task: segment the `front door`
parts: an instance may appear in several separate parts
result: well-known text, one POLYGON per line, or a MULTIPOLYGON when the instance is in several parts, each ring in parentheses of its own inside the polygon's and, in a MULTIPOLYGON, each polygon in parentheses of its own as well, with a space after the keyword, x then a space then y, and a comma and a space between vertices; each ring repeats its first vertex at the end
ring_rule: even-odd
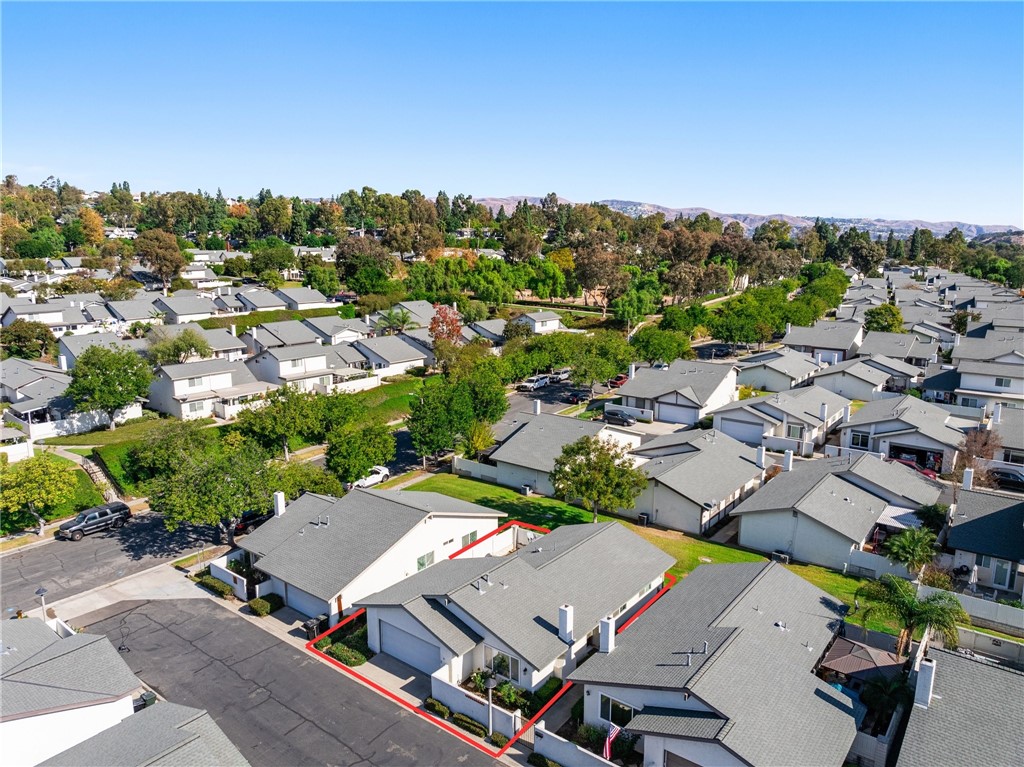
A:
POLYGON ((992 580, 994 586, 1005 589, 1009 589, 1010 562, 999 559, 993 559, 992 580))

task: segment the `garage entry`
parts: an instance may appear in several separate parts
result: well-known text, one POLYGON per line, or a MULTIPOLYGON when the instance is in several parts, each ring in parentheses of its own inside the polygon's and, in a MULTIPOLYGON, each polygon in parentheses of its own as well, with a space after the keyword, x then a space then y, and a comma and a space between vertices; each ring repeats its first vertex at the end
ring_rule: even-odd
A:
POLYGON ((698 412, 696 408, 672 404, 657 402, 656 409, 655 419, 662 422, 670 423, 693 424, 698 420, 698 412))
POLYGON ((289 584, 285 584, 285 603, 293 609, 307 616, 314 617, 324 613, 329 613, 328 605, 325 601, 316 597, 289 584))
POLYGON ((720 423, 721 431, 727 435, 741 442, 754 445, 761 445, 765 428, 763 424, 746 422, 734 419, 721 418, 720 423))
POLYGON ((439 647, 421 639, 385 621, 380 621, 381 648, 383 652, 421 671, 430 674, 442 666, 439 647))

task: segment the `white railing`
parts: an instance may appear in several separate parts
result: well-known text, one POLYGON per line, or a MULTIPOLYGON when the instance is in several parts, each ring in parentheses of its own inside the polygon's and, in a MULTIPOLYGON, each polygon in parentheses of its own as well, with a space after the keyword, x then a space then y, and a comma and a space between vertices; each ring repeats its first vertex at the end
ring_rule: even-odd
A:
POLYGON ((9 463, 14 463, 27 458, 31 456, 33 452, 33 445, 29 442, 21 442, 12 444, 0 445, 0 454, 6 455, 9 463))
POLYGON ((837 446, 839 445, 826 444, 823 448, 825 457, 839 457, 844 455, 869 454, 881 459, 885 457, 884 453, 870 451, 856 448, 837 446))
MULTIPOLYGON (((110 421, 106 414, 98 411, 71 414, 65 419, 41 422, 34 422, 18 417, 9 409, 4 411, 3 418, 15 424, 25 432, 32 441, 57 436, 64 436, 89 432, 109 425, 110 421)), ((115 414, 115 423, 119 423, 142 416, 141 404, 134 403, 115 414)))
POLYGON ((762 443, 766 449, 783 452, 787 450, 792 450, 795 455, 802 457, 812 457, 814 445, 813 441, 796 440, 790 438, 767 435, 763 437, 762 443))

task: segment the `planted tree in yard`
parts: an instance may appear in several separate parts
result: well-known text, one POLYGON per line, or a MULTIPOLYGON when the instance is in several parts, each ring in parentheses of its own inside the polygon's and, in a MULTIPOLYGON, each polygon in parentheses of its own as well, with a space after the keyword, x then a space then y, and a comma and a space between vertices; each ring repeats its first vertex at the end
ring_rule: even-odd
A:
POLYGON ((475 421, 470 427, 465 437, 464 444, 466 457, 470 459, 476 459, 483 452, 492 446, 495 441, 495 435, 491 426, 485 422, 475 421))
POLYGON ((307 492, 333 496, 341 496, 344 492, 343 485, 336 475, 310 462, 289 462, 276 465, 277 474, 273 484, 275 489, 284 492, 289 501, 299 497, 302 493, 307 492))
POLYGON ((4 359, 12 357, 32 360, 37 359, 51 359, 55 356, 57 347, 56 339, 48 327, 43 323, 21 319, 17 319, 8 326, 0 329, 0 355, 4 359))
POLYGON ((467 433, 474 419, 473 403, 468 387, 456 385, 443 379, 426 380, 418 399, 412 401, 408 426, 413 445, 417 455, 424 457, 446 450, 454 449, 457 440, 467 433))
POLYGON ((908 654, 915 632, 928 626, 942 635, 947 648, 955 649, 958 641, 957 624, 970 625, 970 618, 954 595, 947 592, 937 592, 923 599, 918 599, 916 586, 908 581, 887 573, 878 580, 865 582, 856 592, 857 598, 867 598, 874 602, 873 609, 894 620, 901 626, 897 641, 896 653, 901 656, 908 654))
POLYGON ((897 306, 890 304, 883 304, 866 310, 864 330, 870 332, 904 333, 902 312, 897 306))
POLYGON ((128 451, 128 464, 134 479, 140 481, 172 474, 184 463, 190 460, 201 460, 204 455, 213 449, 216 438, 215 431, 207 428, 201 423, 194 421, 169 420, 162 423, 160 429, 151 435, 148 439, 137 442, 128 451))
POLYGON ((558 497, 568 501, 579 499, 585 509, 592 511, 595 524, 600 510, 612 512, 618 509, 629 509, 634 507, 636 499, 647 485, 647 477, 643 471, 634 466, 625 448, 597 437, 587 436, 565 446, 550 475, 550 480, 558 497))
POLYGON ((909 528, 888 539, 885 544, 886 554, 890 560, 904 565, 909 572, 920 574, 924 567, 933 561, 937 548, 936 534, 926 527, 920 528, 909 528))
POLYGON ((443 304, 434 304, 435 312, 429 326, 429 335, 435 343, 442 340, 452 343, 457 343, 461 338, 462 325, 458 312, 453 308, 443 304))
POLYGON ((385 465, 394 459, 396 452, 395 438, 389 429, 382 425, 371 425, 358 429, 343 429, 332 431, 328 438, 326 457, 327 468, 342 482, 353 482, 366 476, 374 465, 385 465))
POLYGON ((37 525, 37 535, 42 536, 45 522, 43 514, 67 501, 74 495, 77 483, 74 467, 62 462, 48 451, 14 464, 0 463, 0 510, 4 513, 3 532, 12 532, 27 527, 31 518, 37 525))
POLYGON ((663 330, 649 324, 637 331, 630 342, 639 357, 651 364, 660 361, 671 363, 675 359, 688 359, 694 357, 687 335, 682 332, 663 330))
POLYGON ((889 723, 891 716, 900 704, 909 705, 913 702, 913 694, 903 674, 891 677, 881 676, 868 680, 861 693, 861 699, 869 708, 877 713, 876 726, 880 729, 889 723))
POLYGON ((212 349, 204 336, 193 328, 186 328, 177 333, 165 328, 152 331, 150 337, 148 354, 156 365, 179 364, 187 362, 191 357, 204 358, 212 356, 212 349))
POLYGON ((334 296, 340 291, 340 281, 336 269, 324 266, 314 266, 306 270, 303 282, 304 285, 320 292, 325 296, 334 296))
POLYGON ((269 448, 276 449, 279 445, 283 450, 285 461, 290 460, 289 441, 292 436, 304 436, 317 433, 320 428, 320 407, 314 394, 302 392, 292 386, 286 386, 268 395, 268 402, 263 408, 243 410, 239 415, 238 427, 242 434, 269 448))
POLYGON ((179 276, 186 264, 185 259, 180 250, 177 239, 174 234, 158 229, 152 229, 141 233, 135 241, 135 254, 143 265, 162 281, 165 292, 174 277, 179 276))
POLYGON ((153 377, 146 362, 133 350, 114 346, 92 346, 80 355, 71 373, 71 381, 65 393, 75 404, 75 409, 80 412, 101 411, 109 417, 109 430, 114 430, 116 426, 114 418, 117 411, 148 395, 149 387, 153 377))

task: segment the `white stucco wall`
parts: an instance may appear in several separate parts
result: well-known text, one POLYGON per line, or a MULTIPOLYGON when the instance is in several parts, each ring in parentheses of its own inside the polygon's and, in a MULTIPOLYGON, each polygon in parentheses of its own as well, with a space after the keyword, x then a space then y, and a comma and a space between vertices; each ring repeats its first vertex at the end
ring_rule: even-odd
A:
POLYGON ((857 399, 867 401, 872 401, 874 392, 882 391, 882 385, 873 386, 871 383, 845 373, 843 371, 829 375, 814 377, 814 384, 818 386, 850 399, 857 399))
POLYGON ((751 386, 759 390, 775 392, 788 391, 797 381, 778 371, 761 365, 755 365, 741 370, 737 376, 737 385, 751 386))
POLYGON ((609 723, 600 716, 600 696, 605 695, 636 710, 650 706, 684 710, 709 711, 710 709, 694 696, 684 697, 683 690, 661 690, 590 684, 586 684, 584 699, 584 722, 593 726, 608 727, 609 723))
POLYGON ((670 752, 703 767, 745 767, 747 764, 716 742, 711 742, 652 736, 644 736, 644 767, 662 767, 665 762, 665 751, 670 752))
POLYGON ((829 528, 802 514, 795 516, 788 511, 740 514, 739 545, 768 553, 777 550, 788 552, 798 561, 820 565, 841 571, 849 560, 852 542, 829 528))
POLYGON ((27 767, 46 760, 120 722, 133 713, 132 696, 128 695, 115 701, 26 718, 0 722, 0 749, 5 767, 27 767))
POLYGON ((698 535, 701 531, 701 507, 653 479, 648 481, 647 486, 637 499, 635 509, 621 509, 618 513, 629 518, 636 519, 639 513, 649 513, 651 522, 664 527, 698 535))
POLYGON ((554 489, 549 480, 548 473, 515 465, 500 461, 496 461, 497 469, 497 482, 502 485, 519 490, 523 484, 529 484, 537 493, 550 496, 554 495, 554 489))

